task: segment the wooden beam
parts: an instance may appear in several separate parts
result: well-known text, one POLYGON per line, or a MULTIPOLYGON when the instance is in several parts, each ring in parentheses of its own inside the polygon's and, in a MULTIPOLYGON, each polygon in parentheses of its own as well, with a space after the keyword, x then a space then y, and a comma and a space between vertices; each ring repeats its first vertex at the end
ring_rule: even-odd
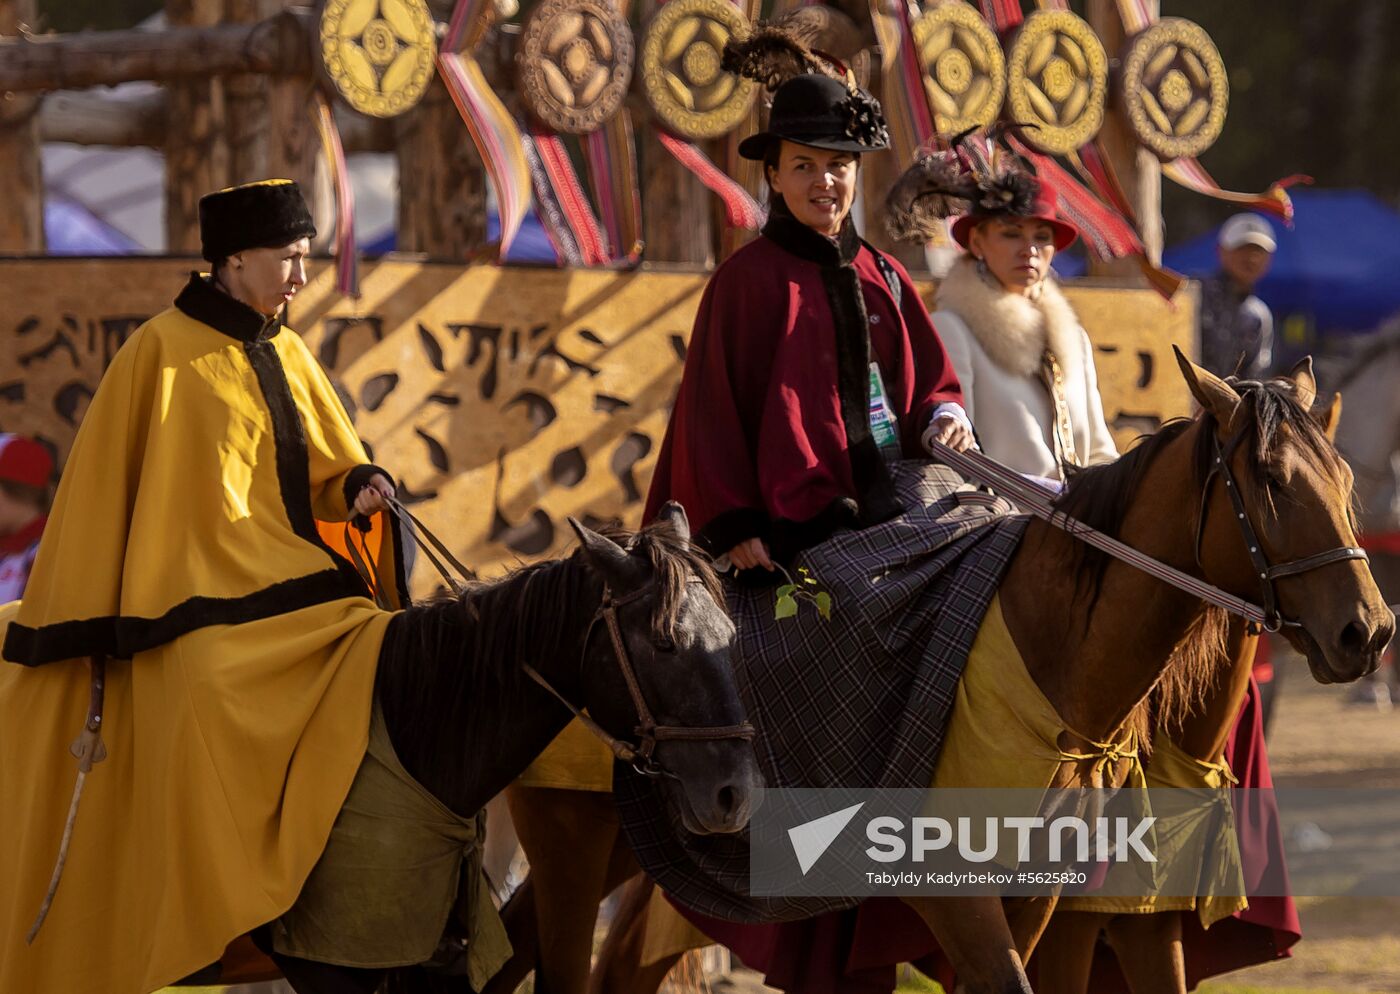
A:
POLYGON ((161 31, 128 30, 0 39, 0 91, 22 91, 75 89, 140 80, 164 81, 248 73, 309 76, 313 71, 314 14, 309 8, 296 7, 254 24, 222 24, 217 21, 201 24, 175 23, 161 31))
MULTIPOLYGON (((38 97, 4 94, 5 99, 0 100, 0 187, 6 191, 6 209, 0 213, 0 251, 38 254, 44 251, 42 170, 40 161, 37 123, 38 97)), ((15 35, 23 24, 32 23, 36 12, 34 0, 0 0, 0 34, 15 35)))
MULTIPOLYGON (((137 99, 114 97, 101 89, 52 92, 44 96, 38 116, 40 141, 123 147, 164 147, 166 132, 167 98, 163 91, 152 92, 137 99)), ((340 100, 332 100, 335 116, 346 152, 391 152, 394 148, 393 128, 391 119, 366 117, 351 110, 340 100)), ((302 90, 293 85, 300 111, 305 112, 305 88, 310 82, 302 81, 302 90)))
MULTIPOLYGON (((1107 109, 1104 124, 1099 137, 1120 180, 1129 203, 1137 217, 1138 231, 1148 258, 1154 265, 1160 265, 1163 247, 1163 226, 1161 202, 1161 165, 1156 156, 1137 141, 1121 103, 1113 101, 1107 109)), ((1104 44, 1110 58, 1115 64, 1124 47, 1126 36, 1115 0, 1087 0, 1086 18, 1104 44)), ((1144 279, 1136 260, 1124 259, 1101 262, 1090 256, 1089 275, 1121 278, 1141 285, 1144 279)), ((1150 15, 1154 18, 1160 13, 1160 0, 1144 0, 1150 15)))

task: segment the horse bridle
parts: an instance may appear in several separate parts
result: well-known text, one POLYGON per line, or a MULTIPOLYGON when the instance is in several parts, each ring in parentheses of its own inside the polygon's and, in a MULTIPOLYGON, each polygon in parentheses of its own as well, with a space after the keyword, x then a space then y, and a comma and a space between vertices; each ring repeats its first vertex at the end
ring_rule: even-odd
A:
POLYGON ((652 590, 650 585, 619 598, 615 597, 605 583, 602 601, 590 622, 580 654, 579 667, 580 679, 595 626, 601 619, 607 627, 616 661, 626 684, 639 721, 634 731, 636 742, 626 741, 613 736, 566 698, 529 664, 523 664, 526 674, 556 698, 622 761, 644 776, 655 778, 662 776, 678 777, 655 758, 656 745, 662 741, 715 741, 735 738, 749 741, 755 736, 755 728, 748 721, 726 726, 673 726, 657 724, 646 701, 618 622, 618 609, 644 597, 652 590))
POLYGON ((1261 627, 1266 631, 1277 632, 1286 627, 1301 628, 1303 623, 1283 617, 1279 608, 1276 580, 1312 571, 1335 563, 1353 560, 1369 561, 1367 553, 1358 546, 1344 546, 1277 565, 1270 564, 1247 512, 1237 481, 1230 467, 1230 460, 1245 437, 1245 431, 1238 432, 1223 449, 1211 424, 1203 427, 1211 435, 1212 462, 1203 485, 1195 548, 1196 564, 1201 567, 1201 553, 1212 484, 1217 476, 1222 480, 1228 494, 1255 572, 1261 582, 1265 617, 1261 627))

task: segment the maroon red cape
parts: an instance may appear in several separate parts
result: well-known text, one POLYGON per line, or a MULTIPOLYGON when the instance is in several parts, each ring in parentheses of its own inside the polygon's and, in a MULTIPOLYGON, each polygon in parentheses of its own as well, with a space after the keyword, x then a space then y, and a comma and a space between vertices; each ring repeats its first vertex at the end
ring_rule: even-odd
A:
POLYGON ((780 560, 825 538, 837 527, 876 523, 897 513, 883 460, 871 437, 868 403, 869 362, 878 360, 906 458, 924 457, 920 439, 937 404, 963 401, 954 369, 911 280, 898 262, 864 244, 849 223, 833 241, 775 208, 762 236, 739 250, 715 271, 703 295, 689 346, 682 382, 651 484, 644 520, 651 520, 666 500, 680 501, 701 544, 717 555, 752 537, 764 538, 780 560))

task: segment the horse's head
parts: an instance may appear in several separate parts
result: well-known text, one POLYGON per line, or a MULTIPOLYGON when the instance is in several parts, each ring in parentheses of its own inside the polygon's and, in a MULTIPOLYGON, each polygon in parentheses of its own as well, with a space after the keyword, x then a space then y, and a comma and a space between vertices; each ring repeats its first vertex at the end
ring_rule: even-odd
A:
POLYGON ((1317 391, 1310 360, 1304 360, 1289 375, 1264 382, 1222 380, 1177 355, 1192 393, 1203 408, 1201 448, 1206 487, 1202 503, 1198 557, 1207 580, 1239 596, 1274 608, 1286 639, 1306 657, 1315 679, 1324 683, 1352 681, 1374 670, 1394 631, 1395 618, 1381 596, 1358 546, 1352 515, 1352 473, 1332 443, 1341 412, 1339 396, 1319 416, 1312 413, 1317 391))
POLYGON ((656 727, 654 755, 638 767, 664 773, 687 829, 700 834, 735 832, 747 826, 755 791, 762 783, 731 664, 735 628, 727 613, 721 586, 705 558, 691 546, 688 520, 679 505, 667 504, 657 522, 627 540, 625 546, 570 519, 581 541, 580 555, 601 579, 613 603, 624 652, 618 652, 605 615, 597 619, 583 661, 583 696, 590 714, 608 733, 627 743, 645 742, 648 725, 656 727))

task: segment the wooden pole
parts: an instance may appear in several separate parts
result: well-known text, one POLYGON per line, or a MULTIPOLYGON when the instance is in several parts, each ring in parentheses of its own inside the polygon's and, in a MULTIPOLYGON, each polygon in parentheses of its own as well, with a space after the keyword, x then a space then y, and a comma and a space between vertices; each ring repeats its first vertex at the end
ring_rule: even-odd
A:
MULTIPOLYGON (((37 123, 38 97, 7 92, 0 95, 0 185, 5 189, 7 209, 0 213, 0 251, 38 254, 44 251, 42 170, 40 161, 37 123)), ((0 0, 0 34, 14 36, 22 24, 32 24, 36 12, 34 0, 0 0)))
MULTIPOLYGON (((297 8, 256 24, 220 25, 221 3, 204 4, 203 0, 168 0, 172 26, 162 31, 110 31, 0 40, 0 91, 22 91, 76 89, 139 80, 169 80, 249 73, 309 76, 313 71, 311 42, 314 20, 311 10, 297 8), (213 12, 193 21, 190 10, 206 11, 213 12)), ((12 4, 31 0, 5 0, 12 4)))
MULTIPOLYGON (((39 141, 105 146, 162 148, 166 143, 168 97, 162 90, 133 99, 116 97, 99 90, 55 92, 45 95, 38 115, 39 141)), ((332 103, 345 152, 393 152, 394 146, 392 119, 364 117, 334 99, 332 103)), ((273 87, 269 107, 273 119, 284 113, 287 120, 310 120, 307 110, 311 82, 289 78, 287 88, 273 87), (290 106, 278 108, 279 94, 285 94, 290 106)), ((274 123, 270 171, 277 172, 277 155, 292 156, 292 151, 279 151, 279 142, 290 146, 292 138, 274 123)), ((314 132, 309 140, 315 145, 314 132)))
MULTIPOLYGON (((229 133, 230 182, 241 183, 275 177, 295 180, 309 199, 314 199, 319 146, 310 115, 313 79, 265 74, 238 74, 225 79, 229 133)), ((276 16, 286 5, 287 0, 226 0, 226 21, 253 24, 276 16)), ((329 217, 316 216, 328 230, 329 217)))
MULTIPOLYGON (((198 199, 204 194, 230 185, 230 154, 225 87, 222 79, 209 77, 204 79, 179 80, 168 85, 167 127, 165 150, 166 184, 166 250, 172 253, 199 252, 198 199)), ((187 26, 206 27, 219 24, 224 14, 223 0, 166 0, 166 19, 172 27, 187 26)))
MULTIPOLYGON (((400 182, 397 250, 424 253, 437 258, 462 260, 485 243, 487 234, 487 181, 484 168, 466 128, 439 76, 434 78, 419 105, 395 119, 400 182)), ((498 59, 494 57, 494 33, 483 42, 476 54, 489 81, 495 86, 503 80, 498 59)), ((451 0, 430 0, 429 6, 437 21, 446 21, 451 15, 451 0)), ((498 87, 496 92, 506 99, 508 90, 498 87)))
MULTIPOLYGON (((1116 101, 1108 107, 1100 137, 1109 159, 1119 178, 1129 202, 1137 217, 1139 235, 1144 245, 1148 259, 1155 265, 1160 265, 1163 246, 1163 226, 1161 208, 1161 166, 1155 155, 1138 144, 1124 110, 1116 101)), ((1126 39, 1123 25, 1114 0, 1087 0, 1087 20, 1103 42, 1115 70, 1126 39)), ((1132 259, 1101 262, 1090 257, 1089 275, 1127 279, 1139 283, 1143 282, 1141 271, 1132 259)), ((1155 17, 1160 11, 1160 0, 1145 0, 1150 14, 1155 17)))
POLYGON ((715 263, 714 229, 712 220, 711 201, 717 199, 696 177, 664 148, 656 135, 649 110, 636 115, 639 150, 639 165, 646 262, 653 263, 694 265, 707 268, 715 263))

